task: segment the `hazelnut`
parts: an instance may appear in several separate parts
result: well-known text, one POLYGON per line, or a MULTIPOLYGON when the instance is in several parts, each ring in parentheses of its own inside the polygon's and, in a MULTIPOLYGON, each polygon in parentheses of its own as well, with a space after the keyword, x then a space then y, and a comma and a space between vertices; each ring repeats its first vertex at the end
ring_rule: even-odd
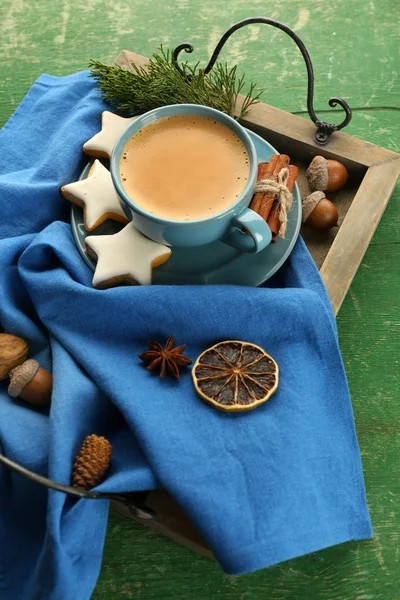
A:
POLYGON ((6 379, 10 371, 25 361, 28 353, 28 345, 26 341, 21 338, 11 334, 5 333, 0 333, 0 381, 6 379))
POLYGON ((346 167, 338 161, 331 159, 326 159, 321 156, 315 156, 307 169, 306 174, 309 184, 313 190, 324 191, 336 191, 343 187, 347 181, 348 175, 346 167))
POLYGON ((322 191, 315 191, 303 200, 303 222, 305 222, 313 228, 323 230, 328 230, 336 226, 338 221, 338 212, 336 206, 331 201, 327 199, 322 191))
POLYGON ((46 407, 50 405, 52 389, 52 376, 49 372, 42 368, 36 360, 29 359, 21 365, 13 369, 10 373, 10 383, 8 389, 9 395, 14 398, 19 397, 31 405, 39 407, 46 407))

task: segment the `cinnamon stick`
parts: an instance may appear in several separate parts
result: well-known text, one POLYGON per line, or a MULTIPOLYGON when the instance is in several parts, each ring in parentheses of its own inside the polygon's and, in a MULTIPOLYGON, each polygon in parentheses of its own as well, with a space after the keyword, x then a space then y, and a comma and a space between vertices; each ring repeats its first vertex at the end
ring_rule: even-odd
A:
POLYGON ((270 244, 276 243, 280 226, 279 215, 279 208, 278 203, 279 202, 275 201, 271 210, 268 218, 267 223, 271 230, 272 236, 270 244))
MULTIPOLYGON (((275 200, 271 209, 269 215, 267 219, 267 223, 271 230, 272 236, 271 244, 276 243, 280 227, 279 212, 279 203, 275 200)), ((286 186, 291 193, 294 187, 295 182, 298 174, 298 168, 293 165, 288 165, 289 174, 288 181, 286 186)))
MULTIPOLYGON (((273 205, 274 199, 275 198, 273 194, 265 194, 259 212, 260 215, 266 222, 267 220, 273 205)), ((281 170, 289 165, 290 159, 288 155, 283 154, 278 156, 278 160, 276 162, 274 169, 270 178, 275 181, 278 181, 278 176, 281 170)))
MULTIPOLYGON (((280 171, 289 164, 290 160, 289 156, 283 154, 281 155, 273 155, 271 158, 269 163, 260 163, 258 171, 257 181, 265 179, 271 179, 277 182, 280 171)), ((260 192, 254 195, 250 208, 256 212, 265 220, 267 219, 274 201, 274 195, 260 192)))
MULTIPOLYGON (((257 182, 264 179, 268 179, 272 176, 276 163, 278 160, 278 155, 273 155, 270 160, 270 162, 259 162, 258 167, 257 182)), ((259 192, 254 195, 249 208, 258 213, 264 200, 265 193, 259 192)))

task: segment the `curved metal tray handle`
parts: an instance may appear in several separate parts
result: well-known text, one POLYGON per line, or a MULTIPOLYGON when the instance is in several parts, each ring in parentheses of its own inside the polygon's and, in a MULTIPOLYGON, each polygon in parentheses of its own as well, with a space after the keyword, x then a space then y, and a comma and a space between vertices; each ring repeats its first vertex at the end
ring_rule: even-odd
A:
MULTIPOLYGON (((327 144, 333 132, 343 129, 350 121, 352 117, 351 109, 345 100, 339 97, 333 97, 329 99, 329 106, 334 107, 340 105, 346 113, 345 119, 339 124, 332 124, 319 120, 316 115, 313 107, 314 89, 314 74, 310 56, 304 44, 295 32, 286 25, 276 20, 264 17, 251 17, 242 20, 230 27, 223 35, 217 45, 204 71, 206 75, 213 67, 223 47, 230 36, 239 29, 247 25, 260 23, 270 25, 284 31, 297 45, 302 55, 306 65, 308 78, 307 91, 307 109, 311 119, 317 127, 317 131, 314 139, 319 145, 323 145, 327 144)), ((178 56, 183 50, 188 53, 193 52, 193 44, 186 42, 180 44, 174 49, 172 58, 174 65, 182 75, 187 76, 180 67, 178 63, 178 56)))
POLYGON ((117 494, 88 491, 80 488, 76 488, 58 483, 38 474, 33 472, 18 464, 1 454, 0 455, 0 463, 17 473, 33 481, 50 489, 65 493, 77 498, 108 500, 112 500, 124 505, 134 516, 142 520, 146 520, 155 518, 155 513, 150 509, 136 505, 136 504, 122 495, 117 494))

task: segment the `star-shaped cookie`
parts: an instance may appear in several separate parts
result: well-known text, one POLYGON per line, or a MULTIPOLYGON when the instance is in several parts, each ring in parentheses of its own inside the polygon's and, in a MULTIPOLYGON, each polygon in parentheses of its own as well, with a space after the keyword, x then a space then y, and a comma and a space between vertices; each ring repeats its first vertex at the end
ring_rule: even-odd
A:
POLYGON ((102 130, 86 142, 83 146, 83 151, 88 155, 99 158, 110 158, 115 143, 119 137, 125 130, 137 117, 125 118, 108 111, 104 111, 102 114, 102 130))
POLYGON ((95 160, 90 170, 87 178, 66 185, 61 188, 62 195, 73 203, 82 207, 84 211, 84 224, 87 231, 91 231, 108 219, 128 224, 129 220, 121 206, 120 201, 113 184, 110 172, 99 160, 95 160))
POLYGON ((87 237, 85 241, 87 253, 92 259, 97 261, 93 282, 93 288, 104 289, 127 283, 132 284, 150 285, 152 281, 152 270, 166 261, 170 257, 171 249, 148 238, 138 231, 131 222, 118 233, 113 235, 97 235, 87 237))

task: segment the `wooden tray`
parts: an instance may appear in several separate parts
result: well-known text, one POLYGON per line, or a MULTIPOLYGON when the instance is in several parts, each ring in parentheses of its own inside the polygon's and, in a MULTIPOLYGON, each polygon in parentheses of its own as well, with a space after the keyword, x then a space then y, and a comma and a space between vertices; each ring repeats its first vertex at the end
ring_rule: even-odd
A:
MULTIPOLYGON (((389 200, 400 173, 400 155, 394 152, 340 132, 334 133, 326 146, 320 146, 314 142, 315 126, 312 122, 260 102, 252 108, 242 123, 266 139, 281 153, 289 154, 291 162, 299 167, 298 185, 303 196, 309 192, 304 172, 314 156, 318 154, 328 158, 337 159, 345 165, 349 172, 349 179, 344 188, 335 193, 328 194, 329 199, 334 200, 339 212, 339 227, 328 232, 318 233, 303 225, 301 233, 319 269, 327 290, 335 316, 337 314, 360 264, 389 200)), ((137 520, 206 556, 213 556, 199 534, 177 503, 165 490, 155 490, 144 494, 128 494, 135 503, 153 510, 157 517, 143 521, 140 517, 137 520)), ((128 51, 121 51, 115 63, 132 71, 131 63, 144 66, 148 59, 128 51)))

